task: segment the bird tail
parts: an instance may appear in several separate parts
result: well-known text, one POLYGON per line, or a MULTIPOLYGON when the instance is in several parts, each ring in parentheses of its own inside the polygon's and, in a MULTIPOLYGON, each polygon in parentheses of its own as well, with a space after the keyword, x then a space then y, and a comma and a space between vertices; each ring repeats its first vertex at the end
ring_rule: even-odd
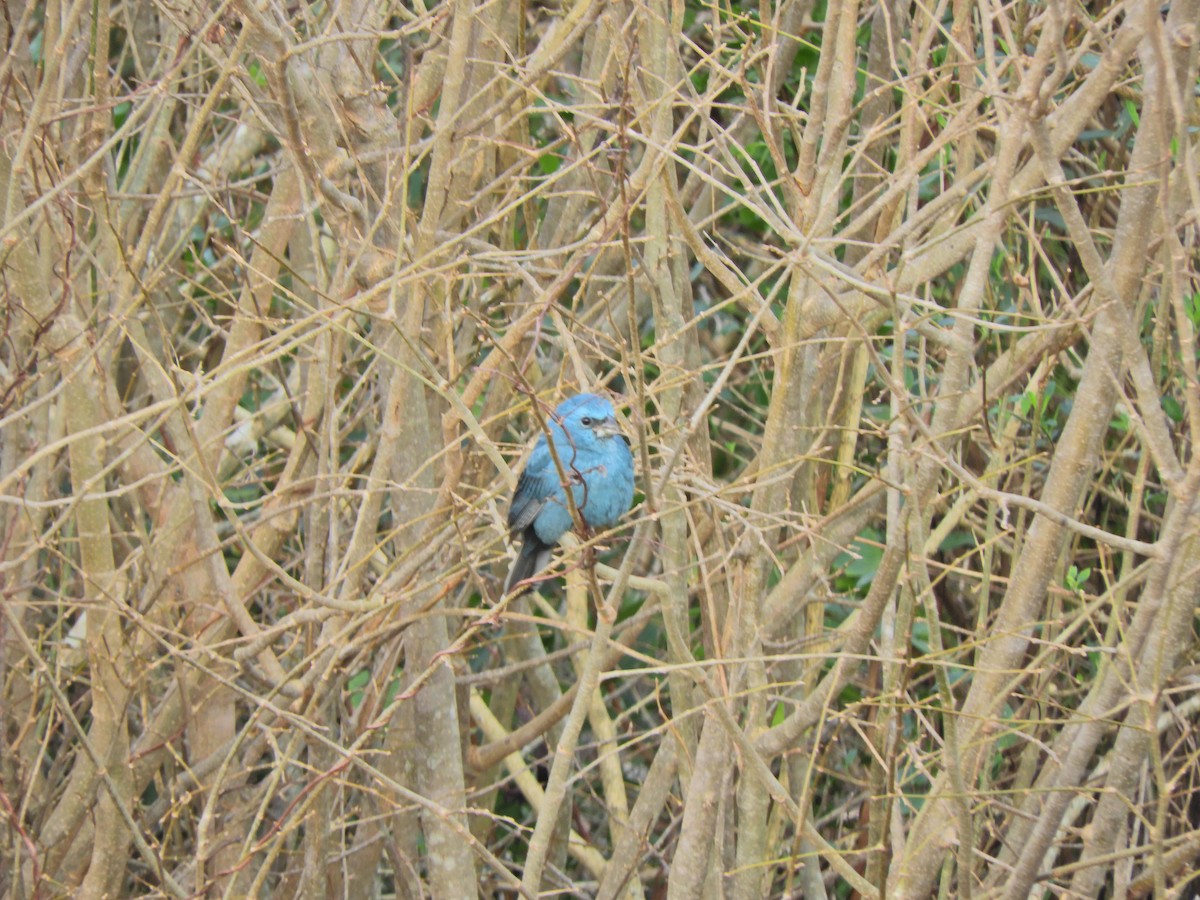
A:
MULTIPOLYGON (((530 578, 548 565, 551 555, 551 547, 543 543, 534 534, 530 534, 525 537, 518 555, 509 572, 505 582, 503 594, 507 595, 513 588, 530 578)), ((518 589, 518 596, 530 589, 531 585, 526 585, 518 589)))

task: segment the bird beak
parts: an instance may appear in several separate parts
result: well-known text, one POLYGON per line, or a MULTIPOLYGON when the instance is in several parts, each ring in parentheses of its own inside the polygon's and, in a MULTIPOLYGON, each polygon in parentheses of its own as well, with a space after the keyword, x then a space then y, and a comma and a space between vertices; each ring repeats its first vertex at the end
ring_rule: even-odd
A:
POLYGON ((618 423, 614 417, 609 416, 594 425, 593 430, 597 436, 606 437, 610 437, 622 434, 618 423))

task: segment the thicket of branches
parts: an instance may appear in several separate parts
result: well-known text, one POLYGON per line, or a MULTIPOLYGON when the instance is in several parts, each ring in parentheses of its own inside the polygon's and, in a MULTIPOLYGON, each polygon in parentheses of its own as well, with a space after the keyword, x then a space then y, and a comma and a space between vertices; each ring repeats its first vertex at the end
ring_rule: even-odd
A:
POLYGON ((54 0, 6 4, 0 15, 0 549, 0 896, 535 897, 1182 897, 1200 858, 1200 742, 1195 609, 1200 598, 1198 32, 1200 0, 1101 3, 652 0, 328 2, 54 0), (506 501, 544 411, 579 389, 615 397, 638 462, 638 501, 620 529, 567 545, 541 591, 503 602, 506 501))

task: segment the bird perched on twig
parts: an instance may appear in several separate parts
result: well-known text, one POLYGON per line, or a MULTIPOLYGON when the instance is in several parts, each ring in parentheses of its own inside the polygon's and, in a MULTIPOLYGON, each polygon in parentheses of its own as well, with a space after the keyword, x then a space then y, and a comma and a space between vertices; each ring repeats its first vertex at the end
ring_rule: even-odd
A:
POLYGON ((612 526, 631 506, 634 490, 634 471, 629 439, 620 432, 611 402, 594 394, 584 393, 561 402, 547 422, 550 444, 545 433, 540 435, 515 489, 508 515, 508 526, 513 539, 520 537, 523 544, 503 586, 505 594, 547 566, 552 549, 575 523, 564 488, 562 475, 570 485, 573 503, 584 525, 598 531, 612 526), (555 462, 555 454, 562 469, 555 462))

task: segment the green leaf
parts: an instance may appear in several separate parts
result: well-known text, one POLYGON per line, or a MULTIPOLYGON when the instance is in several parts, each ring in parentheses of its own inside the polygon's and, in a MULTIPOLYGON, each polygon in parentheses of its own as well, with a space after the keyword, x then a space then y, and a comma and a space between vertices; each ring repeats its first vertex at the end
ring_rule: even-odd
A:
POLYGON ((1138 127, 1140 123, 1140 114, 1136 103, 1131 99, 1126 98, 1124 101, 1125 112, 1135 127, 1138 127))

